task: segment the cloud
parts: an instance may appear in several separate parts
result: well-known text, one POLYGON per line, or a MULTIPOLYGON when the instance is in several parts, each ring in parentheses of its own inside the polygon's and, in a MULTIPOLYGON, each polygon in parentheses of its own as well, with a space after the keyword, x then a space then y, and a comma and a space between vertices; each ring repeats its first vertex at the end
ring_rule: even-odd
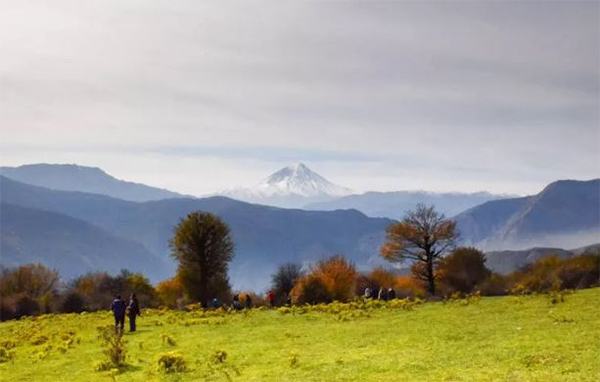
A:
POLYGON ((203 192, 250 182, 249 175, 262 177, 286 162, 311 161, 355 189, 423 188, 463 190, 470 187, 503 192, 529 193, 558 178, 593 177, 600 175, 599 67, 599 3, 586 1, 436 2, 347 1, 305 2, 246 1, 242 2, 90 1, 83 7, 75 1, 19 1, 2 1, 0 16, 0 85, 1 158, 2 163, 84 161, 142 182, 145 169, 123 164, 125 160, 143 167, 145 162, 134 160, 136 155, 157 163, 153 176, 169 180, 168 188, 184 187, 203 192), (221 165, 190 186, 190 171, 197 171, 221 165))

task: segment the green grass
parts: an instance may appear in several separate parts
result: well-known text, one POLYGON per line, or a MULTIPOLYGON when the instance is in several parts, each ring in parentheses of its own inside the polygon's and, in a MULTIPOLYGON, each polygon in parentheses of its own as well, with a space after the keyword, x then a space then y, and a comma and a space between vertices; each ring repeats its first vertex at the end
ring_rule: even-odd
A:
POLYGON ((94 362, 104 360, 103 347, 97 336, 96 327, 113 323, 109 312, 87 314, 51 315, 0 324, 1 343, 10 349, 13 359, 0 363, 0 379, 5 381, 158 381, 232 380, 237 381, 562 381, 600 381, 600 288, 575 292, 567 296, 565 302, 552 304, 547 296, 516 296, 484 298, 469 304, 432 302, 416 306, 412 310, 379 308, 345 311, 340 304, 341 313, 311 311, 301 314, 254 310, 250 314, 237 313, 205 317, 199 312, 151 312, 138 319, 139 333, 126 335, 129 366, 118 373, 94 371, 94 362), (164 374, 157 367, 158 354, 178 350, 188 364, 188 370, 182 373, 164 374), (223 363, 209 361, 211 356, 223 349, 228 357, 223 363), (175 340, 175 346, 165 343, 163 333, 175 340))

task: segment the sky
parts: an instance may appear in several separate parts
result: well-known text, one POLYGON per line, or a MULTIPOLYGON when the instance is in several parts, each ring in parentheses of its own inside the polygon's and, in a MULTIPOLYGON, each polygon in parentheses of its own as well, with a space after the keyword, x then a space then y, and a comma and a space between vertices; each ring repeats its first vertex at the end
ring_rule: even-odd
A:
POLYGON ((600 3, 596 1, 206 1, 59 1, 1 0, 0 9, 0 165, 11 166, 32 163, 73 163, 98 167, 117 177, 199 196, 232 187, 255 184, 283 166, 301 161, 335 183, 360 191, 375 190, 487 191, 510 194, 533 194, 557 179, 588 179, 600 177, 600 3))

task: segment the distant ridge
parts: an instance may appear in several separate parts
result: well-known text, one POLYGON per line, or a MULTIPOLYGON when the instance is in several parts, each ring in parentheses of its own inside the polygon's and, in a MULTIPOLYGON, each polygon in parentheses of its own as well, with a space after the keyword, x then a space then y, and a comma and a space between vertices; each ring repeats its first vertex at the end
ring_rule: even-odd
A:
POLYGON ((488 250, 517 249, 541 246, 569 248, 600 240, 600 178, 586 181, 564 180, 553 182, 537 195, 519 198, 490 201, 466 211, 454 217, 462 236, 463 244, 475 245, 488 250))
POLYGON ((56 190, 69 191, 77 191, 105 195, 129 201, 141 202, 171 198, 177 198, 184 197, 184 195, 174 192, 141 184, 119 180, 115 178, 98 168, 81 166, 73 164, 31 164, 17 167, 0 167, 0 175, 24 183, 56 190))

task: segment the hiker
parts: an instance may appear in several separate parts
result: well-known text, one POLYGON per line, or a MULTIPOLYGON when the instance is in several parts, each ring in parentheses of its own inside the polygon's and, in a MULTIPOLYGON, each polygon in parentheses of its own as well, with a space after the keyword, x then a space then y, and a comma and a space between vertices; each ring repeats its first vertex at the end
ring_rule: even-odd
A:
POLYGON ((129 320, 130 326, 130 332, 135 332, 136 330, 136 318, 137 316, 141 316, 141 312, 139 307, 139 303, 138 301, 135 293, 132 293, 130 297, 129 302, 127 308, 127 312, 129 320))
POLYGON ((374 300, 378 298, 378 293, 377 289, 374 288, 370 290, 371 296, 372 299, 374 300))
POLYGON ((241 306, 240 307, 239 296, 240 295, 236 294, 233 297, 233 308, 236 310, 240 310, 241 306))
POLYGON ((267 300, 271 308, 275 306, 275 296, 274 294, 270 289, 267 294, 267 300))
POLYGON ((292 300, 290 295, 289 294, 286 298, 286 303, 285 301, 286 306, 291 307, 292 303, 292 300))
POLYGON ((215 309, 219 308, 219 303, 218 298, 213 298, 211 305, 213 309, 215 309))
POLYGON ((388 291, 388 300, 392 300, 396 298, 395 291, 393 288, 389 288, 388 291))
POLYGON ((245 305, 246 305, 246 309, 251 309, 252 305, 252 300, 250 295, 248 294, 246 294, 245 305))
POLYGON ((387 290, 385 288, 381 287, 379 290, 378 295, 378 299, 383 301, 387 301, 388 297, 387 294, 387 290))
POLYGON ((122 333, 124 326, 125 315, 126 309, 126 303, 122 300, 120 295, 117 295, 113 301, 111 305, 111 310, 113 311, 115 322, 115 330, 118 334, 119 330, 122 333))
POLYGON ((367 298, 371 298, 371 290, 368 286, 367 288, 365 288, 364 294, 364 298, 369 299, 367 298))

